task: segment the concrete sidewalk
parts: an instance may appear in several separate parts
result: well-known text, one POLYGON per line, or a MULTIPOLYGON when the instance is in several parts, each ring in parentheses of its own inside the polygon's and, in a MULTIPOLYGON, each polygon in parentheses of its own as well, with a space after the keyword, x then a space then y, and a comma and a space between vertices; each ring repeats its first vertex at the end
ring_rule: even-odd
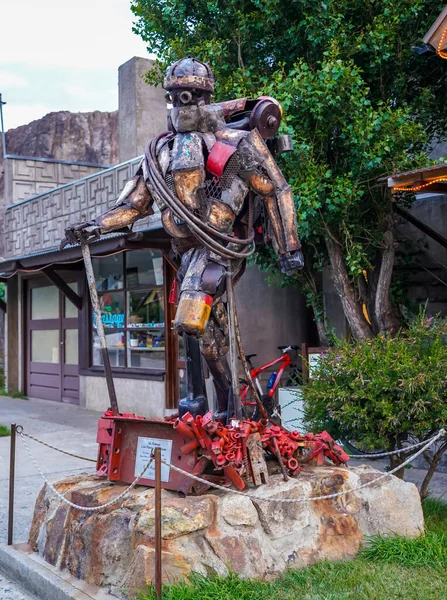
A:
MULTIPOLYGON (((48 443, 65 450, 90 458, 96 458, 97 449, 96 438, 97 421, 101 413, 65 404, 48 401, 15 399, 0 396, 0 424, 9 425, 15 423, 24 427, 24 431, 48 443)), ((15 504, 14 519, 14 543, 27 541, 36 497, 44 483, 29 458, 21 441, 17 435, 15 504)), ((26 441, 41 469, 52 482, 72 474, 94 471, 94 464, 58 453, 31 440, 26 441)), ((7 542, 9 459, 10 437, 1 437, 0 442, 0 542, 7 542)))

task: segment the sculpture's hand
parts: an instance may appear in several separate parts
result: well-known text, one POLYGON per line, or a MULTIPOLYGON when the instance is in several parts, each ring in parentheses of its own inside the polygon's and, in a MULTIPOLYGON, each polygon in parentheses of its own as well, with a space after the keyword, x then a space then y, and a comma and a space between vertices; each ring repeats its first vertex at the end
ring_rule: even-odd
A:
POLYGON ((281 256, 280 259, 281 272, 285 273, 287 275, 293 275, 296 271, 301 270, 304 266, 304 259, 303 254, 301 250, 296 250, 298 251, 281 256))
POLYGON ((94 239, 98 239, 100 236, 100 229, 98 225, 93 221, 89 221, 68 226, 65 230, 65 237, 61 242, 60 247, 61 251, 66 245, 73 244, 79 243, 81 238, 87 241, 94 239))

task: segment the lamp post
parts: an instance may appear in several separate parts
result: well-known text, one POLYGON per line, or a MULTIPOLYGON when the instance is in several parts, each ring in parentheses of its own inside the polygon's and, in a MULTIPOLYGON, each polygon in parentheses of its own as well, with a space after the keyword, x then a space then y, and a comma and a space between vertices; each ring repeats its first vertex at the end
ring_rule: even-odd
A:
POLYGON ((0 122, 1 126, 2 142, 2 155, 4 159, 6 156, 6 137, 4 128, 3 113, 3 105, 7 105, 5 104, 7 103, 2 100, 2 95, 0 92, 0 122))

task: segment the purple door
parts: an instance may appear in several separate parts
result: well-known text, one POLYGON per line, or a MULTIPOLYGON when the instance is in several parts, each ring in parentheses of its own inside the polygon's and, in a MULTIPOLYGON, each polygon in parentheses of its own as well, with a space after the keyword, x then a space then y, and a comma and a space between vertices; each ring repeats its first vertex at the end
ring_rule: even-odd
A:
MULTIPOLYGON (((55 286, 44 280, 36 280, 28 281, 27 306, 27 395, 31 397, 79 404, 78 310, 55 286)), ((68 284, 76 291, 78 287, 77 281, 68 284)))

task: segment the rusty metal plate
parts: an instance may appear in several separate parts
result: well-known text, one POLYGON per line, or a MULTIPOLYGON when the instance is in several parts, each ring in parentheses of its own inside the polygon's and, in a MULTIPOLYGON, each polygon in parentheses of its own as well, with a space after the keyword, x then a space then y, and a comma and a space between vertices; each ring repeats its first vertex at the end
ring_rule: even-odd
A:
MULTIPOLYGON (((118 481, 124 483, 131 483, 141 472, 149 457, 149 446, 153 445, 170 448, 170 463, 188 472, 192 472, 197 461, 197 450, 184 456, 180 449, 183 444, 190 442, 191 438, 182 436, 174 427, 172 422, 153 420, 132 419, 113 417, 112 442, 109 451, 109 457, 107 473, 107 478, 112 481, 118 481), (147 442, 147 437, 151 440, 159 440, 159 442, 147 442), (142 444, 146 447, 142 453, 142 444), (136 453, 140 445, 139 455, 136 453)), ((185 482, 186 477, 167 467, 162 474, 162 485, 163 489, 178 490, 185 482)), ((143 477, 138 485, 156 486, 153 478, 143 477)))

